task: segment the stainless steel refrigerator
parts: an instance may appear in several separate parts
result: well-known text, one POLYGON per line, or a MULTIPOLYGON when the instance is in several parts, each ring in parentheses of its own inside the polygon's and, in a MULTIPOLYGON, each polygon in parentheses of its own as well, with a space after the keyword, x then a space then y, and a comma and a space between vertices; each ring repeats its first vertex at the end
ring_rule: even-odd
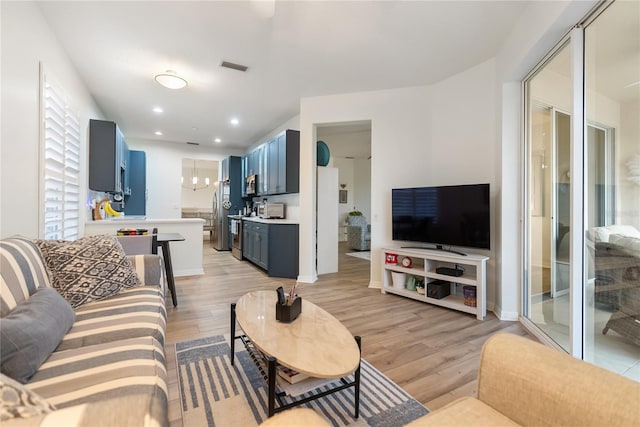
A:
POLYGON ((220 177, 229 177, 214 184, 218 187, 216 187, 213 203, 213 209, 216 227, 216 236, 214 239, 214 248, 218 250, 231 250, 231 245, 229 229, 229 212, 236 214, 244 205, 242 198, 242 177, 241 158, 237 156, 230 156, 223 160, 221 166, 223 172, 220 177))
POLYGON ((230 185, 228 182, 220 181, 217 184, 217 188, 214 193, 213 208, 213 218, 215 226, 214 237, 214 248, 217 250, 230 250, 229 239, 229 226, 228 217, 230 205, 230 185))

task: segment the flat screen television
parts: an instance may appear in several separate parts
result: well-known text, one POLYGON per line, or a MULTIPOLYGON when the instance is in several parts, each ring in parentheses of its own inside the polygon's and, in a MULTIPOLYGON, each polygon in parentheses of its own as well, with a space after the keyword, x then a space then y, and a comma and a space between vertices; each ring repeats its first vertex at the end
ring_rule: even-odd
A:
POLYGON ((472 185, 461 185, 392 189, 392 240, 435 244, 437 249, 441 249, 445 246, 456 246, 483 249, 490 249, 490 184, 476 184, 472 185))

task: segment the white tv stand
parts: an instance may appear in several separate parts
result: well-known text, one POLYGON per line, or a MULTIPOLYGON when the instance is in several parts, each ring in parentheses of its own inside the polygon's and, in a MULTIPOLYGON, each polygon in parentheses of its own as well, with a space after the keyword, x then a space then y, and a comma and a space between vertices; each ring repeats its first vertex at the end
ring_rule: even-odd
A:
POLYGON ((435 250, 425 249, 391 248, 382 248, 382 254, 383 286, 380 292, 394 294, 468 313, 475 315, 479 320, 483 320, 486 315, 486 264, 488 257, 473 254, 463 255, 435 250), (425 294, 421 294, 416 291, 398 287, 393 285, 391 272, 405 273, 414 276, 426 284, 437 279, 450 282, 450 294, 440 299, 429 297, 425 294), (462 290, 462 285, 470 285, 476 287, 476 307, 465 305, 462 290), (436 268, 441 267, 455 268, 457 266, 465 270, 462 276, 451 276, 436 273, 436 268), (397 254, 397 264, 387 264, 387 254, 397 254), (404 257, 411 258, 412 264, 411 268, 403 267, 401 262, 404 257))

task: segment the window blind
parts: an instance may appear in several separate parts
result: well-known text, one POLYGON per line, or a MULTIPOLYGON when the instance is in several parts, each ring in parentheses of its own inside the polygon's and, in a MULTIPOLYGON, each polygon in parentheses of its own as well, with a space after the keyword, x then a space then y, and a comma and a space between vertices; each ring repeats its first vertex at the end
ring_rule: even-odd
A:
POLYGON ((43 178, 41 195, 43 199, 42 234, 44 239, 56 239, 73 240, 77 238, 79 233, 80 213, 80 189, 79 185, 80 175, 80 134, 79 115, 68 104, 62 89, 56 85, 44 74, 42 80, 42 104, 43 127, 42 174, 43 178))

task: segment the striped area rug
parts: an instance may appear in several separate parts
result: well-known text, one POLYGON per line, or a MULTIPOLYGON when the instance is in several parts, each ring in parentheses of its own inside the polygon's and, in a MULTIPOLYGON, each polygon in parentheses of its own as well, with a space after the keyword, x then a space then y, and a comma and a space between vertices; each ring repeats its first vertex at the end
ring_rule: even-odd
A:
MULTIPOLYGON (((176 356, 184 427, 215 426, 221 427, 234 426, 256 426, 267 418, 267 385, 240 341, 236 341, 236 354, 234 367, 230 363, 228 337, 220 335, 176 344, 176 356)), ((361 373, 360 418, 354 420, 353 387, 303 405, 311 408, 323 416, 334 426, 401 426, 427 413, 427 409, 388 378, 364 360, 362 360, 361 373)))

